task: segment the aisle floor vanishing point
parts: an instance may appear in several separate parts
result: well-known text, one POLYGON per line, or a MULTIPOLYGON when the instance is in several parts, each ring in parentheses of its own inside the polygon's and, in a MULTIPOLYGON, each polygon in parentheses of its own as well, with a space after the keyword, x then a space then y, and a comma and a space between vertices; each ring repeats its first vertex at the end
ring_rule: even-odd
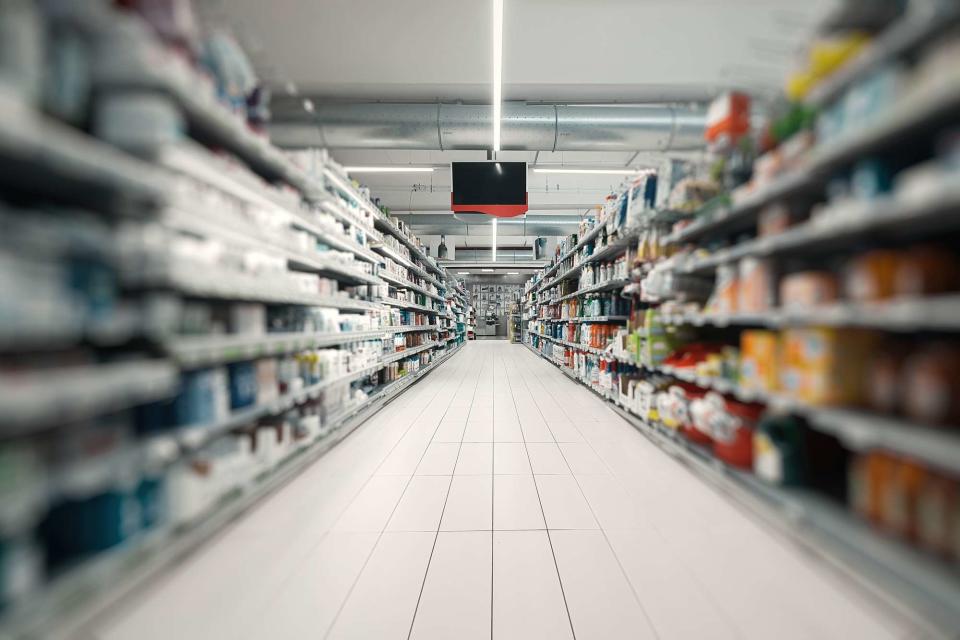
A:
POLYGON ((598 398, 522 345, 498 341, 473 342, 398 398, 309 468, 93 629, 93 636, 105 640, 264 638, 467 640, 738 638, 903 638, 909 630, 837 573, 710 486, 657 447, 598 398))

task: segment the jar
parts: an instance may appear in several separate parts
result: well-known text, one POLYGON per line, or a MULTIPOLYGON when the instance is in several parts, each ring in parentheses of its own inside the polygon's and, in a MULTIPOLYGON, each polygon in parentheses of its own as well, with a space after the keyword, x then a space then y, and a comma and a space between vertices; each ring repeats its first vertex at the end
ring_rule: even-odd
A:
MULTIPOLYGON (((755 428, 764 411, 763 405, 727 400, 725 404, 725 410, 714 413, 711 422, 711 433, 714 443, 714 455, 731 465, 750 470, 753 466, 753 437, 755 428)), ((716 393, 717 398, 723 399, 716 393)))

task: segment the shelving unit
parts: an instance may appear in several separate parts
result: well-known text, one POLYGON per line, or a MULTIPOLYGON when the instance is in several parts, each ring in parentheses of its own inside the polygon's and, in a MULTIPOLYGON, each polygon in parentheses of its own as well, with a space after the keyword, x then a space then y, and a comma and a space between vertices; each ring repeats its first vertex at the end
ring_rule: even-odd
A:
MULTIPOLYGON (((0 636, 5 638, 72 637, 89 621, 186 556, 246 510, 300 472, 374 413, 459 351, 465 330, 447 331, 445 271, 340 174, 342 170, 329 157, 309 172, 249 126, 245 117, 223 105, 209 76, 169 49, 147 29, 127 30, 120 23, 139 20, 133 13, 100 5, 56 12, 56 33, 74 30, 97 38, 103 49, 92 59, 91 114, 102 99, 147 97, 154 105, 165 102, 185 127, 104 128, 102 140, 59 122, 0 82, 0 193, 16 197, 9 216, 53 205, 107 221, 103 255, 116 281, 116 300, 97 300, 101 316, 56 317, 49 322, 4 322, 0 347, 36 369, 5 367, 0 386, 0 443, 15 453, 28 446, 46 454, 45 446, 104 427, 123 432, 132 483, 171 483, 200 459, 209 463, 235 443, 282 423, 281 458, 267 461, 252 455, 231 460, 237 471, 210 491, 219 497, 184 521, 172 491, 154 523, 131 522, 123 539, 93 550, 82 550, 50 572, 42 571, 32 592, 1 605, 0 636), (315 326, 297 315, 319 308, 334 323, 338 312, 370 316, 342 321, 341 327, 379 327, 360 331, 307 332, 281 329, 285 326, 315 326), (340 350, 335 375, 305 374, 294 359, 323 349, 340 350), (182 406, 220 394, 207 418, 186 425, 182 406), (426 296, 427 305, 375 298, 386 294, 388 284, 426 296), (381 229, 411 250, 412 261, 388 250, 381 229), (405 279, 380 270, 386 256, 408 269, 405 279), (240 370, 251 374, 236 385, 258 392, 240 401, 231 385, 240 370), (420 344, 387 354, 385 342, 403 338, 420 344), (207 375, 209 387, 185 401, 190 383, 207 375), (276 369, 284 358, 294 373, 281 384, 276 369)), ((56 508, 66 481, 44 454, 45 498, 34 519, 56 508)), ((36 521, 23 530, 3 532, 33 542, 36 521)), ((111 473, 89 492, 105 491, 123 473, 111 473)), ((112 469, 114 457, 83 462, 112 469)))
MULTIPOLYGON (((558 318, 556 312, 532 314, 527 347, 600 396, 655 443, 714 486, 756 510, 801 545, 843 569, 850 578, 908 618, 924 637, 952 637, 960 626, 960 575, 951 561, 924 546, 918 523, 909 535, 878 515, 864 516, 854 497, 830 487, 837 495, 808 478, 803 486, 782 486, 722 462, 720 453, 695 443, 657 419, 636 415, 630 398, 620 398, 618 376, 651 383, 652 402, 669 388, 680 389, 689 404, 707 391, 717 392, 726 404, 751 403, 769 419, 788 415, 804 438, 827 442, 844 456, 835 470, 845 492, 855 493, 854 462, 880 458, 928 477, 953 483, 960 472, 960 424, 926 424, 903 406, 884 414, 868 407, 866 398, 831 407, 787 393, 787 383, 756 381, 739 358, 741 331, 749 329, 837 328, 863 330, 880 340, 876 350, 915 352, 925 345, 950 349, 960 328, 960 296, 953 287, 865 302, 844 291, 842 266, 868 249, 949 243, 960 229, 960 193, 952 164, 934 150, 957 123, 960 77, 954 67, 932 78, 916 78, 870 120, 824 136, 799 161, 757 185, 715 198, 660 238, 661 257, 633 267, 633 280, 597 290, 587 287, 559 296, 548 291, 579 271, 578 266, 560 265, 577 253, 566 251, 526 292, 534 309, 575 299, 592 292, 623 290, 634 297, 634 321, 603 349, 553 337, 557 323, 590 322, 590 318, 558 318), (783 295, 776 286, 783 275, 804 270, 835 275, 837 301, 818 305, 782 300, 761 311, 717 312, 729 299, 706 295, 720 267, 737 267, 744 258, 760 258, 769 266, 771 299, 783 295), (664 333, 677 338, 669 348, 682 363, 684 345, 722 345, 735 353, 715 353, 719 360, 697 362, 702 373, 720 365, 729 377, 698 375, 696 366, 649 365, 667 356, 631 346, 637 353, 618 352, 626 344, 648 344, 664 333), (860 200, 837 184, 868 163, 865 159, 891 169, 890 188, 860 200), (762 229, 761 214, 774 205, 789 205, 790 225, 775 232, 762 229)), ((878 36, 859 56, 808 96, 809 104, 822 107, 844 100, 843 94, 881 66, 901 56, 915 57, 957 26, 957 9, 943 2, 936 13, 908 15, 878 36)), ((893 480, 883 486, 891 495, 899 489, 893 480)), ((909 499, 921 500, 920 487, 909 499)))
MULTIPOLYGON (((613 409, 666 453, 674 457, 715 488, 755 511, 798 545, 842 568, 852 579, 861 584, 863 579, 877 581, 869 588, 890 606, 900 610, 928 633, 938 635, 945 629, 956 628, 960 615, 954 605, 960 595, 954 574, 940 563, 893 540, 879 537, 865 525, 852 519, 840 508, 826 499, 802 490, 781 488, 765 484, 752 475, 725 465, 704 448, 680 436, 675 430, 651 423, 621 406, 613 395, 601 391, 579 379, 571 370, 554 361, 527 343, 527 348, 560 369, 567 376, 591 390, 610 404, 613 409)), ((958 460, 956 449, 944 451, 944 459, 958 460)), ((868 419, 860 424, 871 429, 875 422, 868 419)))
POLYGON ((42 594, 11 613, 3 622, 3 633, 15 638, 50 637, 71 637, 99 614, 135 592, 144 584, 183 560, 220 531, 299 474, 408 388, 457 353, 457 347, 422 369, 385 385, 363 404, 347 408, 330 420, 334 425, 328 434, 306 444, 257 480, 254 485, 233 493, 220 502, 212 512, 202 519, 174 530, 159 531, 132 539, 129 544, 90 559, 59 577, 42 594), (55 620, 47 615, 51 609, 61 613, 55 620))

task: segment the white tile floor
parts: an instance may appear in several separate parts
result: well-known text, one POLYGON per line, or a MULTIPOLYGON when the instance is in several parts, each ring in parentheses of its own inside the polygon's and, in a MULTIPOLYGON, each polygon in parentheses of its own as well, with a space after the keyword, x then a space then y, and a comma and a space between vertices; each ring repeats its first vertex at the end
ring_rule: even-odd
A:
POLYGON ((523 347, 493 340, 474 343, 415 386, 276 494, 94 629, 94 637, 112 640, 247 638, 467 639, 762 638, 900 638, 906 633, 843 580, 758 523, 658 449, 593 395, 523 347))

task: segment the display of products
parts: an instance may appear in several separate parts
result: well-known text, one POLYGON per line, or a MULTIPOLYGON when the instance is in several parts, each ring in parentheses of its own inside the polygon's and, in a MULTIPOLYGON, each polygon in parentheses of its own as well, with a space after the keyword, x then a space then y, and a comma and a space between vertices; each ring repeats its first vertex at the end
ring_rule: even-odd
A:
MULTIPOLYGON (((840 521, 845 545, 862 535, 855 514, 872 524, 882 545, 890 538, 929 553, 898 565, 925 586, 926 603, 943 596, 931 576, 956 571, 956 479, 960 473, 959 344, 957 340, 957 226, 953 215, 957 149, 955 102, 932 88, 956 85, 957 33, 932 34, 928 44, 900 49, 905 33, 937 21, 903 19, 895 7, 871 30, 818 34, 800 68, 787 82, 787 101, 770 108, 761 130, 753 129, 748 97, 724 92, 711 106, 705 137, 714 153, 710 167, 695 165, 679 180, 670 179, 669 198, 656 201, 662 217, 676 216, 653 249, 642 233, 622 296, 634 299, 627 324, 606 336, 602 349, 576 329, 531 336, 531 342, 588 387, 623 410, 667 452, 684 460, 709 460, 752 477, 773 489, 757 493, 792 510, 792 494, 851 514, 840 521)), ((545 269, 546 295, 532 299, 543 319, 586 317, 590 293, 577 292, 598 280, 602 266, 589 263, 579 270, 578 290, 564 294, 564 272, 545 269)), ((603 212, 616 211, 621 196, 607 198, 603 212)), ((891 570, 879 551, 870 559, 891 570)))
POLYGON ((585 46, 516 65, 518 36, 539 52, 559 32, 516 23, 534 9, 500 1, 457 26, 438 11, 285 3, 262 17, 244 3, 155 0, 84 2, 6 0, 0 8, 0 638, 143 637, 142 620, 175 622, 170 637, 296 635, 386 637, 393 633, 535 637, 774 637, 779 635, 952 637, 960 626, 960 36, 960 8, 948 0, 820 3, 640 10, 629 3, 557 7, 559 23, 588 35, 585 46), (121 609, 164 571, 194 564, 204 570, 163 583, 195 590, 162 614, 121 609), (489 181, 468 186, 489 214, 465 211, 448 165, 488 161, 489 181), (519 556, 545 562, 560 589, 503 589, 527 576, 519 556), (476 339, 504 339, 482 359, 469 356, 427 385, 413 386, 476 339), (272 511, 252 509, 300 474, 310 485, 272 511), (382 585, 384 555, 410 538, 403 572, 382 585), (555 616, 517 615, 530 591, 551 596, 555 616), (262 584, 239 595, 211 567, 259 576, 262 584), (828 583, 802 563, 815 560, 831 567, 828 606, 807 585, 828 583), (382 409, 381 418, 310 472, 301 473, 382 409), (492 93, 476 88, 492 57, 474 36, 493 33, 492 93), (355 604, 362 597, 391 606, 357 623, 355 604), (248 555, 220 555, 226 540, 261 545, 248 555), (643 581, 667 568, 674 579, 658 593, 643 581), (579 609, 598 594, 613 605, 585 617, 579 609), (776 569, 732 578, 721 570, 736 565, 776 569), (217 609, 232 612, 231 627, 216 620, 192 621, 217 609), (478 556, 449 551, 487 536, 478 556), (324 589, 298 589, 298 581, 323 576, 324 589), (767 528, 802 548, 767 543, 767 528), (420 42, 425 32, 460 33, 468 35, 420 42), (480 576, 470 602, 451 601, 480 576), (521 503, 536 517, 508 524, 521 503), (429 49, 439 68, 415 64, 429 49), (481 488, 470 466, 490 470, 481 488))
POLYGON ((48 637, 47 631, 7 629, 8 620, 55 620, 59 614, 94 603, 109 589, 120 588, 138 567, 164 567, 167 549, 192 550, 200 540, 182 536, 186 525, 221 527, 266 494, 283 473, 307 464, 298 451, 322 451, 454 352, 465 338, 463 284, 449 276, 402 223, 394 223, 323 149, 288 154, 268 142, 269 91, 231 30, 200 25, 190 1, 53 4, 14 1, 0 7, 0 100, 6 115, 0 133, 4 180, 0 186, 0 290, 0 426, 0 494, 0 635, 48 637), (406 358, 393 352, 395 340, 403 349, 420 349, 406 358))

